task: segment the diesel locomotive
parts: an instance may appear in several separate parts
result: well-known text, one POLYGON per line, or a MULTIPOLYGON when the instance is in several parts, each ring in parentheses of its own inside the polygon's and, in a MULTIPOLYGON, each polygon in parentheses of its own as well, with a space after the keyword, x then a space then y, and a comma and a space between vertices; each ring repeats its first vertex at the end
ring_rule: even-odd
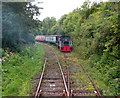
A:
POLYGON ((59 48, 61 52, 71 52, 73 49, 72 42, 69 36, 53 35, 37 35, 35 38, 36 41, 42 42, 46 42, 54 44, 59 48))

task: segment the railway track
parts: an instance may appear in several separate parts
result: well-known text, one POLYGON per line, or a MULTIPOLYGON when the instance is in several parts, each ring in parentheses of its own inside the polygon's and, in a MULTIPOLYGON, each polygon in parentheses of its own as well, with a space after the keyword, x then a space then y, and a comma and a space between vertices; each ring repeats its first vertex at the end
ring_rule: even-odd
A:
POLYGON ((102 96, 100 92, 97 87, 88 73, 82 64, 80 62, 80 66, 77 68, 76 69, 76 70, 71 69, 73 68, 68 69, 68 68, 71 64, 70 65, 67 59, 68 58, 65 53, 63 53, 65 60, 65 64, 67 65, 66 68, 68 72, 67 71, 67 76, 68 90, 70 94, 70 96, 99 96, 97 97, 102 98, 102 96), (86 75, 86 77, 88 77, 90 83, 91 81, 91 85, 92 84, 94 88, 94 92, 92 92, 89 90, 83 89, 84 85, 79 85, 75 85, 75 81, 77 83, 78 81, 79 83, 83 80, 80 80, 76 81, 70 79, 70 76, 77 74, 77 72, 80 67, 82 67, 82 68, 86 75), (81 86, 81 88, 79 87, 81 86))
POLYGON ((40 77, 39 82, 36 87, 36 90, 34 95, 35 97, 36 98, 40 96, 65 96, 69 97, 76 96, 98 96, 99 98, 103 97, 102 96, 99 91, 92 79, 82 64, 80 62, 80 66, 79 66, 75 68, 75 63, 70 63, 68 59, 69 55, 67 57, 66 53, 62 53, 60 54, 64 56, 64 60, 61 62, 64 62, 65 66, 61 65, 59 60, 53 49, 46 45, 44 45, 44 46, 46 53, 46 57, 44 65, 43 70, 40 77), (84 82, 81 78, 81 81, 79 78, 73 79, 71 79, 72 76, 76 76, 80 68, 85 74, 87 79, 85 80, 87 84, 82 84, 82 82, 84 82), (85 89, 90 82, 92 86, 93 84, 94 90, 85 89), (77 84, 78 83, 80 84, 77 84))
POLYGON ((58 58, 57 56, 52 49, 47 50, 49 48, 46 46, 44 47, 47 51, 46 52, 46 57, 42 73, 41 74, 41 78, 40 76, 39 83, 37 85, 36 90, 34 95, 35 97, 36 98, 40 96, 69 96, 69 94, 67 86, 63 72, 58 58))

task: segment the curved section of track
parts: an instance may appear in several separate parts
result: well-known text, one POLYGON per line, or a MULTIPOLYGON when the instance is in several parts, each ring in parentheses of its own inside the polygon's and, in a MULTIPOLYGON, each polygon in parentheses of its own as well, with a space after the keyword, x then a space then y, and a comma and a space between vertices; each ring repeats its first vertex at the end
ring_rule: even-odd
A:
POLYGON ((63 80, 64 82, 65 88, 67 95, 68 97, 69 95, 69 91, 66 83, 64 74, 63 73, 62 68, 60 64, 59 60, 56 54, 55 54, 60 68, 62 75, 63 80))
POLYGON ((37 89, 35 93, 35 97, 36 98, 36 96, 39 96, 41 91, 40 88, 43 77, 44 71, 45 71, 46 61, 48 59, 45 59, 45 61, 42 73, 40 78, 39 83, 37 87, 37 89))
MULTIPOLYGON (((82 64, 80 62, 80 66, 76 69, 79 69, 80 67, 81 66, 83 70, 86 74, 88 78, 92 84, 95 90, 93 91, 95 92, 92 92, 88 90, 81 90, 83 89, 80 90, 79 86, 75 85, 74 85, 76 81, 75 81, 70 80, 70 79, 69 75, 70 77, 69 73, 71 73, 71 76, 77 73, 77 70, 75 71, 71 70, 73 71, 69 72, 72 68, 70 69, 68 69, 69 65, 70 65, 68 60, 66 59, 68 58, 64 52, 63 54, 65 59, 65 63, 67 68, 67 75, 66 73, 67 76, 68 90, 70 92, 70 96, 98 96, 100 98, 103 96, 101 94, 97 87, 88 73, 82 64), (69 82, 71 81, 71 83, 69 82)), ((79 82, 79 84, 81 80, 82 81, 81 79, 79 82)), ((83 86, 85 85, 80 85, 83 86)))
POLYGON ((34 97, 45 96, 69 96, 69 94, 66 83, 64 75, 62 69, 61 65, 57 56, 52 49, 53 48, 47 47, 49 46, 44 46, 46 53, 46 58, 48 59, 45 59, 45 63, 43 69, 39 82, 37 86, 36 91, 34 95, 36 96, 34 97))
POLYGON ((70 54, 64 53, 60 53, 61 56, 62 54, 62 59, 60 55, 56 56, 55 50, 47 45, 43 45, 45 49, 46 54, 45 58, 46 56, 45 62, 41 76, 41 77, 37 86, 35 94, 35 97, 42 96, 69 96, 67 97, 76 96, 97 96, 101 98, 102 96, 99 91, 95 84, 86 70, 82 64, 78 61, 80 63, 74 62, 73 63, 74 55, 70 56, 70 54), (89 85, 90 83, 90 87, 92 84, 93 86, 92 90, 88 89, 89 85), (59 61, 58 57, 59 56, 60 59, 59 61), (60 65, 62 64, 62 66, 60 65), (61 64, 60 63, 61 61, 61 64), (82 78, 83 77, 85 78, 82 78))

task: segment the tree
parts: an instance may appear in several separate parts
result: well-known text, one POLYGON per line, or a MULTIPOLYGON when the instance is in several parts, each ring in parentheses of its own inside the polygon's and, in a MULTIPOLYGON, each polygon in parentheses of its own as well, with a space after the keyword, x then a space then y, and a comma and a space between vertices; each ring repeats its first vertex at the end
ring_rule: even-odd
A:
POLYGON ((34 38, 32 34, 33 32, 33 28, 36 28, 38 26, 39 22, 38 20, 34 20, 33 17, 35 15, 40 15, 39 10, 40 9, 36 6, 31 5, 31 3, 21 2, 23 3, 11 2, 3 2, 2 5, 3 3, 2 14, 2 30, 3 28, 2 33, 3 33, 2 42, 2 47, 4 48, 8 47, 12 49, 17 49, 19 48, 18 45, 21 44, 29 43, 34 41, 34 38))
POLYGON ((51 35, 52 34, 51 29, 56 23, 56 18, 52 17, 50 17, 52 18, 49 17, 45 18, 42 22, 42 26, 40 31, 41 31, 43 35, 51 35))

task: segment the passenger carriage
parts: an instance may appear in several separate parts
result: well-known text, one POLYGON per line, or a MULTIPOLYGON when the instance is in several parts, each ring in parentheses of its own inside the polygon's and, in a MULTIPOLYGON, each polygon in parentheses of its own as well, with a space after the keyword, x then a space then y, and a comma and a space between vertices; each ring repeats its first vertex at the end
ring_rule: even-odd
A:
POLYGON ((41 42, 45 42, 45 40, 46 40, 44 35, 37 35, 35 39, 37 41, 41 42))
POLYGON ((37 35, 35 39, 37 41, 43 42, 47 42, 51 43, 55 45, 63 52, 69 52, 73 50, 72 43, 72 42, 69 36, 53 35, 37 35))

